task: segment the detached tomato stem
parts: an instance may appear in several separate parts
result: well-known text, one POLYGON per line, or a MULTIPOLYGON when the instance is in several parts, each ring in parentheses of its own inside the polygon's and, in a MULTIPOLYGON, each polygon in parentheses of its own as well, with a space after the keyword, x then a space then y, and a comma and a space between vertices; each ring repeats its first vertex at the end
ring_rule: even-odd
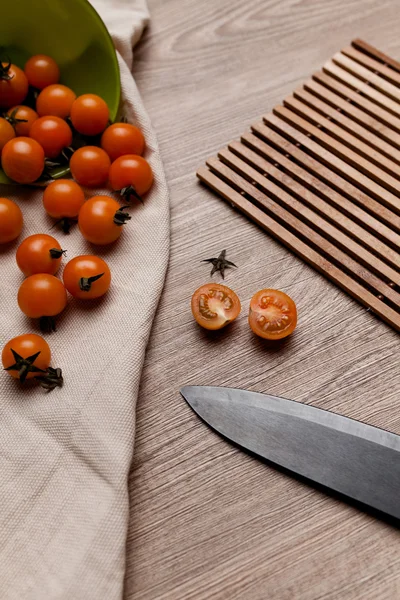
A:
POLYGON ((62 374, 62 370, 60 368, 56 368, 48 367, 44 375, 40 376, 36 376, 35 379, 40 382, 41 387, 48 391, 51 391, 57 387, 62 387, 64 382, 62 374))

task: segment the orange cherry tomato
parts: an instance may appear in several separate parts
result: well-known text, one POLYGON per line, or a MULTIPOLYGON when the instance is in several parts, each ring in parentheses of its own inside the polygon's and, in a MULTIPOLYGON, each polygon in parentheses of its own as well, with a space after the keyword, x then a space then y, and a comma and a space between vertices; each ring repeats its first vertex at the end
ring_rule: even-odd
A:
POLYGON ((18 248, 16 254, 16 260, 18 266, 25 276, 41 273, 47 273, 54 275, 59 268, 62 256, 64 252, 59 243, 54 237, 46 234, 34 234, 24 239, 18 248))
POLYGON ((1 62, 0 71, 0 108, 7 109, 14 105, 22 103, 28 92, 28 81, 24 72, 18 67, 10 63, 1 62))
POLYGON ((51 357, 51 353, 50 348, 46 341, 39 335, 33 334, 25 334, 16 337, 7 342, 2 351, 2 363, 5 370, 14 378, 22 381, 41 375, 41 371, 46 371, 50 365, 51 357), (25 359, 32 359, 27 361, 25 359))
POLYGON ((134 155, 126 155, 118 158, 112 163, 109 173, 109 179, 113 190, 122 192, 124 196, 137 195, 140 197, 146 193, 150 188, 153 182, 153 175, 152 170, 148 162, 140 156, 134 155))
POLYGON ((61 220, 76 219, 82 206, 85 201, 85 196, 81 187, 74 181, 67 179, 58 179, 49 184, 46 188, 43 195, 43 204, 46 211, 51 217, 61 220))
POLYGON ((64 119, 54 116, 45 116, 37 119, 32 125, 30 131, 30 137, 38 142, 42 147, 45 153, 45 156, 49 158, 56 158, 64 148, 68 147, 72 142, 72 133, 71 129, 64 119))
POLYGON ((57 315, 63 311, 67 303, 67 295, 66 290, 62 282, 53 275, 45 273, 41 273, 32 275, 26 278, 21 285, 18 292, 18 304, 22 312, 27 316, 31 318, 39 318, 42 331, 48 331, 55 330, 54 321, 53 317, 57 315))
POLYGON ((68 87, 60 84, 54 84, 46 87, 40 92, 36 102, 36 109, 39 116, 57 116, 64 119, 70 115, 71 107, 77 95, 68 87))
POLYGON ((38 114, 31 108, 27 106, 22 105, 18 105, 9 109, 7 113, 7 120, 13 127, 17 136, 29 136, 30 129, 34 121, 38 118, 38 114))
POLYGON ((125 206, 121 208, 118 202, 114 199, 107 196, 95 196, 85 202, 79 213, 78 222, 79 228, 84 238, 91 243, 99 245, 106 245, 112 243, 120 237, 122 230, 122 226, 131 218, 124 210, 125 206))
POLYGON ((107 153, 112 161, 114 161, 121 156, 126 155, 141 155, 143 154, 145 142, 143 134, 139 128, 129 123, 115 123, 108 127, 104 132, 101 139, 101 146, 107 153))
POLYGON ((197 323, 202 327, 209 330, 217 330, 224 327, 237 318, 241 310, 241 303, 236 293, 226 286, 214 283, 210 283, 202 286, 194 292, 191 302, 191 307, 193 315, 197 323))
POLYGON ((0 198, 0 244, 7 243, 17 238, 21 233, 23 225, 23 217, 19 206, 12 201, 6 198, 0 198))
POLYGON ((16 137, 14 129, 10 123, 4 118, 0 117, 0 155, 1 157, 2 150, 6 143, 12 139, 16 137))
POLYGON ((29 59, 25 64, 24 71, 30 85, 41 90, 49 85, 58 83, 60 75, 60 71, 56 62, 49 56, 39 54, 31 57, 29 59))
POLYGON ((101 297, 108 291, 111 281, 111 272, 106 262, 102 259, 96 256, 90 255, 82 255, 75 258, 68 262, 64 269, 63 276, 64 285, 70 294, 74 297, 82 299, 91 299, 101 297))
POLYGON ((272 289, 264 289, 257 292, 252 298, 250 303, 249 320, 249 324, 253 332, 260 337, 269 340, 277 340, 285 338, 293 332, 297 323, 297 310, 294 301, 284 292, 272 289))
POLYGON ((82 134, 92 136, 102 133, 107 126, 109 118, 109 110, 107 104, 100 96, 93 94, 84 94, 77 98, 72 105, 71 110, 71 120, 75 129, 82 134))
POLYGON ((72 175, 79 184, 89 187, 98 187, 105 184, 108 178, 111 163, 109 158, 105 151, 95 146, 85 146, 75 151, 70 160, 70 167, 72 175))
POLYGON ((2 151, 1 160, 3 169, 7 176, 18 183, 25 184, 32 183, 38 179, 44 170, 44 165, 45 155, 42 147, 37 141, 27 137, 18 137, 7 142, 2 151))

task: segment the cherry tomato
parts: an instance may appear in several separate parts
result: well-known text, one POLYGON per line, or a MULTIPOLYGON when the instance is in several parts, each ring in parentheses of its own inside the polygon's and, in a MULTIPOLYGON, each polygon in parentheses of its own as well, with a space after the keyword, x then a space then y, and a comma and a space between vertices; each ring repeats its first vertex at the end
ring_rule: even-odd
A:
POLYGON ((78 221, 79 228, 84 238, 91 243, 99 245, 106 245, 111 243, 118 239, 122 231, 122 226, 131 218, 123 209, 127 207, 121 207, 117 201, 107 196, 94 196, 86 202, 82 207, 79 214, 78 221))
POLYGON ((143 154, 145 142, 144 137, 140 129, 133 125, 126 123, 115 123, 108 127, 104 132, 101 139, 101 146, 107 153, 112 161, 114 161, 121 156, 126 155, 139 155, 143 154))
POLYGON ((38 118, 38 114, 31 108, 27 106, 22 105, 18 105, 9 109, 7 113, 7 120, 13 127, 17 136, 29 136, 30 129, 34 121, 38 118))
POLYGON ((260 337, 269 340, 276 340, 284 338, 293 332, 297 323, 297 312, 295 303, 288 295, 281 291, 270 289, 264 289, 257 292, 252 298, 250 303, 249 320, 249 324, 253 332, 260 337))
POLYGON ((36 140, 42 147, 45 153, 45 156, 49 158, 56 158, 64 148, 68 147, 72 142, 72 132, 65 120, 55 116, 45 116, 37 119, 32 125, 30 131, 30 137, 36 140))
POLYGON ((58 65, 51 57, 44 55, 34 55, 25 63, 24 71, 30 85, 41 90, 49 85, 58 83, 60 75, 60 71, 58 65))
POLYGON ((43 204, 46 211, 51 217, 58 219, 76 219, 81 208, 85 201, 85 196, 81 187, 74 181, 66 179, 58 179, 49 184, 46 188, 43 195, 43 204))
POLYGON ((57 271, 60 265, 62 256, 64 252, 59 243, 54 237, 46 234, 35 234, 26 238, 19 246, 16 253, 16 260, 18 266, 25 276, 41 273, 48 273, 54 275, 57 271))
POLYGON ((10 63, 2 62, 0 69, 0 108, 5 108, 7 109, 14 105, 22 103, 28 92, 28 81, 24 72, 18 67, 10 63))
POLYGON ((50 365, 51 357, 51 353, 50 348, 46 341, 39 335, 33 334, 24 334, 11 339, 4 347, 2 351, 2 362, 3 366, 12 377, 23 381, 41 375, 41 371, 46 371, 50 365))
POLYGON ((0 155, 1 157, 2 150, 6 143, 12 139, 15 138, 15 133, 14 129, 10 123, 4 118, 0 118, 0 155))
POLYGON ((53 317, 63 311, 67 303, 67 295, 66 290, 62 282, 53 275, 45 273, 41 273, 32 275, 26 278, 21 285, 18 292, 18 304, 22 312, 30 318, 39 318, 42 331, 48 331, 55 330, 54 321, 53 317))
POLYGON ((7 243, 17 238, 21 233, 23 225, 23 220, 22 213, 18 205, 6 198, 0 198, 0 244, 7 243))
POLYGON ((108 291, 111 281, 111 273, 106 261, 96 256, 86 255, 76 257, 67 263, 63 273, 63 278, 64 284, 69 293, 74 297, 82 299, 91 299, 101 297, 108 291))
POLYGON ((68 87, 60 84, 53 84, 43 89, 38 96, 36 103, 36 109, 39 116, 57 116, 64 119, 70 115, 71 107, 77 95, 68 87))
POLYGON ((237 295, 229 288, 223 285, 214 283, 210 283, 202 286, 194 292, 191 302, 191 307, 193 315, 197 323, 204 328, 210 330, 217 330, 222 328, 237 318, 241 310, 241 304, 237 295))
POLYGON ((43 149, 37 141, 27 137, 18 137, 7 142, 2 151, 1 161, 3 169, 7 176, 18 183, 25 184, 32 183, 38 179, 44 170, 44 161, 45 157, 43 149))
POLYGON ((91 136, 102 133, 107 126, 109 118, 109 110, 107 104, 101 97, 94 94, 84 94, 77 98, 72 105, 71 110, 71 120, 75 129, 82 134, 91 136))
POLYGON ((79 184, 89 187, 97 187, 105 184, 108 178, 110 167, 110 159, 104 150, 95 146, 85 146, 75 151, 70 160, 70 167, 72 175, 79 184))
POLYGON ((135 195, 142 196, 149 190, 153 182, 153 175, 152 170, 148 162, 140 156, 134 155, 127 155, 117 158, 112 164, 109 173, 109 179, 113 190, 118 191, 126 190, 122 194, 126 196, 135 195))

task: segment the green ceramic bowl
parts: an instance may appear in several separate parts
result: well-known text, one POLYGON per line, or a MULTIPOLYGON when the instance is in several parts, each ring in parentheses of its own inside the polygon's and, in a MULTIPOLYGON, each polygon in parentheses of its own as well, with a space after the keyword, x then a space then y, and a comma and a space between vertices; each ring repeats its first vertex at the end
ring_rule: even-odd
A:
MULTIPOLYGON (((95 93, 102 97, 108 104, 112 121, 116 118, 120 101, 120 80, 118 63, 112 40, 103 22, 98 14, 87 0, 11 0, 7 5, 0 20, 0 39, 4 54, 9 55, 11 61, 22 68, 29 57, 36 54, 47 54, 55 59, 61 70, 60 82, 72 88, 77 95, 85 93, 95 93)), ((0 183, 10 183, 0 169, 0 183)))

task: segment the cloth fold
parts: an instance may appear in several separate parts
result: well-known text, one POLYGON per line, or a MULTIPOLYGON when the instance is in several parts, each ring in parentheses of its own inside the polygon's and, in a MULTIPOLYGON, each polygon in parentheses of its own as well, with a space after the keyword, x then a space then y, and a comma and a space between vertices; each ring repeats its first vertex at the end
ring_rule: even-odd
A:
MULTIPOLYGON (((118 52, 121 77, 124 114, 142 129, 146 139, 146 157, 154 170, 155 182, 143 204, 131 209, 132 218, 117 243, 107 248, 96 248, 87 244, 75 227, 67 237, 54 233, 68 253, 68 260, 79 254, 98 254, 109 263, 112 273, 112 287, 103 299, 86 304, 72 300, 58 321, 58 331, 46 337, 52 350, 52 365, 63 368, 65 386, 48 394, 36 386, 21 387, 4 372, 0 379, 0 598, 6 600, 118 600, 122 597, 125 566, 125 548, 129 509, 127 481, 134 443, 135 407, 145 350, 157 304, 163 286, 169 253, 169 207, 167 187, 155 135, 131 74, 132 47, 140 37, 149 17, 146 4, 139 0, 93 0, 93 4, 109 28, 118 52)), ((0 250, 1 272, 0 303, 0 342, 2 346, 11 338, 26 332, 38 332, 36 325, 19 311, 15 295, 23 278, 15 263, 15 252, 19 242, 28 235, 49 231, 49 222, 41 205, 41 191, 28 191, 20 187, 2 186, 0 194, 16 201, 23 210, 25 226, 20 241, 0 250)), ((90 195, 111 192, 105 190, 91 190, 90 195)))

